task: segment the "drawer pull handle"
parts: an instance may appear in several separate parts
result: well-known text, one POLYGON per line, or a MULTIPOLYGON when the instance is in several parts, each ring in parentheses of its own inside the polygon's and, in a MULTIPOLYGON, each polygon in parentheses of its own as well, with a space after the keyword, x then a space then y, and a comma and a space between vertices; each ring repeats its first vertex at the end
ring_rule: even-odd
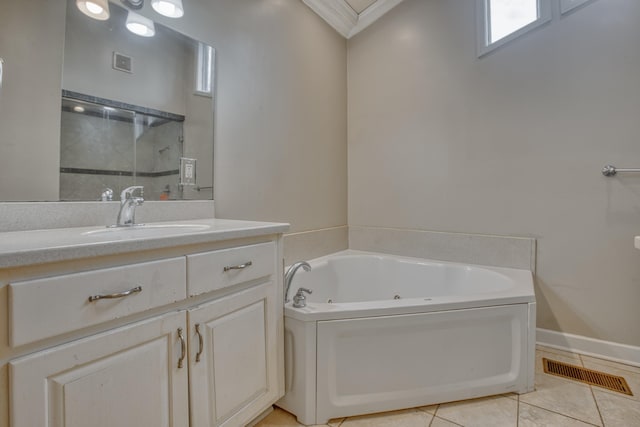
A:
POLYGON ((89 302, 94 302, 98 300, 105 299, 112 299, 123 298, 133 294, 142 292, 142 286, 138 286, 131 289, 123 292, 111 294, 103 295, 95 295, 88 298, 89 302))
POLYGON ((246 262, 246 263, 234 266, 228 266, 224 267, 224 272, 227 272, 231 270, 241 270, 246 268, 252 265, 252 261, 251 261, 246 262))
POLYGON ((198 336, 199 345, 199 349, 196 355, 196 360, 195 358, 196 363, 200 361, 202 353, 204 349, 203 342, 203 337, 200 331, 200 324, 196 324, 195 326, 195 330, 198 336))
POLYGON ((179 369, 183 367, 183 363, 186 356, 186 344, 183 333, 183 329, 182 328, 178 328, 177 332, 181 343, 181 356, 178 361, 178 367, 179 369))

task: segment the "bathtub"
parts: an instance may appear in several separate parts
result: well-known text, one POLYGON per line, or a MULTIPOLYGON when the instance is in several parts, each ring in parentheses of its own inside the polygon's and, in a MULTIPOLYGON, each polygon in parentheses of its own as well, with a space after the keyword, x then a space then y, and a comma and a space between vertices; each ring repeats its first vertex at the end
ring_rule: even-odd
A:
POLYGON ((533 390, 535 354, 535 298, 531 271, 460 264, 347 250, 311 261, 311 272, 298 271, 291 284, 290 299, 301 286, 312 290, 305 308, 293 308, 291 301, 285 305, 285 396, 276 404, 294 414, 303 425, 325 424, 329 419, 433 404, 505 393, 525 393, 533 390))

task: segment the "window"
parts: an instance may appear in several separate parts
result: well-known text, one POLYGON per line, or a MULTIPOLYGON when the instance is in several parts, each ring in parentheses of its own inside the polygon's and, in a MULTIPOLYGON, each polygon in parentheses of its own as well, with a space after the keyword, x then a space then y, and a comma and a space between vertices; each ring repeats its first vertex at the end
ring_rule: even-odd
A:
POLYGON ((196 73, 196 81, 195 94, 206 96, 212 97, 213 77, 214 55, 214 51, 212 47, 199 41, 197 50, 196 73))
POLYGON ((551 20, 551 9, 550 0, 477 0, 478 40, 478 56, 481 56, 533 29, 551 20))

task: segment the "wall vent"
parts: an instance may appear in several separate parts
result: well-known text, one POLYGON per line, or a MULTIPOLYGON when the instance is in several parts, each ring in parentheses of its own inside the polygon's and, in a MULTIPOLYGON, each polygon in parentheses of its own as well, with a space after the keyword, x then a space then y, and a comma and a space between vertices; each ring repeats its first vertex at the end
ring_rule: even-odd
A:
POLYGON ((132 73, 132 64, 133 60, 131 56, 127 56, 117 52, 113 52, 113 67, 115 70, 122 71, 128 73, 132 73))
POLYGON ((634 396, 629 386, 623 377, 611 375, 601 372, 580 367, 544 358, 542 359, 545 373, 566 378, 575 380, 592 385, 597 386, 632 396, 634 396))

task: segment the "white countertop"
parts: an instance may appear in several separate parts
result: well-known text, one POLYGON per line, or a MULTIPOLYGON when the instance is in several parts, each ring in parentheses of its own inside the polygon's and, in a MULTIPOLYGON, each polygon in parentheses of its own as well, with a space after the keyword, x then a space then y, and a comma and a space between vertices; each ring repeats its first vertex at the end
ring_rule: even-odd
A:
POLYGON ((199 220, 175 221, 154 224, 196 224, 208 226, 206 230, 190 230, 170 229, 145 236, 140 233, 130 233, 122 232, 117 233, 85 234, 89 232, 106 228, 98 226, 10 232, 0 233, 0 268, 6 268, 100 256, 194 244, 249 237, 281 233, 288 231, 290 224, 217 219, 203 219, 199 220))

